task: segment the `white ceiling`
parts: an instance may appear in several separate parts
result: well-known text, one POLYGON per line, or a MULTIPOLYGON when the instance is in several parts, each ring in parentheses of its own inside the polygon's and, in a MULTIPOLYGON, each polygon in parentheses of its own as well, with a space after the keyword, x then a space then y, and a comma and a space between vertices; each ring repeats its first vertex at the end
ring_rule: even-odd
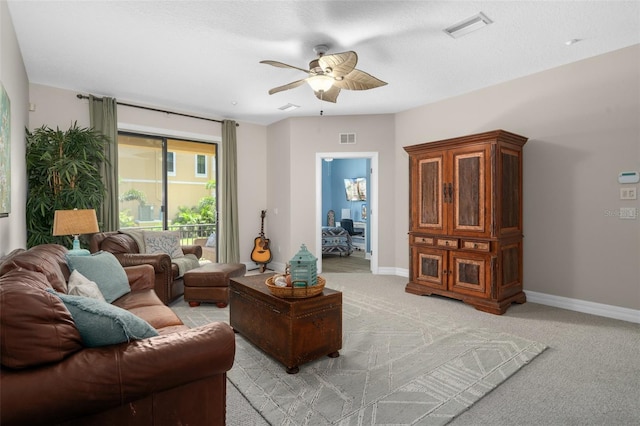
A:
POLYGON ((121 101, 218 118, 266 124, 294 116, 331 115, 394 113, 639 43, 640 43, 640 1, 209 1, 89 1, 11 0, 7 1, 30 82, 99 95, 112 96, 121 101), (317 44, 328 44, 330 54, 354 49, 359 57, 357 68, 388 82, 387 86, 366 91, 342 91, 336 104, 320 103, 308 85, 272 95, 267 90, 306 77, 301 71, 260 64, 259 60, 270 59, 307 69, 317 44), (442 29, 483 11, 494 23, 478 31, 454 40, 442 29), (277 108, 291 102, 301 108, 287 113, 277 108), (564 42, 571 39, 582 40, 568 47, 564 42))

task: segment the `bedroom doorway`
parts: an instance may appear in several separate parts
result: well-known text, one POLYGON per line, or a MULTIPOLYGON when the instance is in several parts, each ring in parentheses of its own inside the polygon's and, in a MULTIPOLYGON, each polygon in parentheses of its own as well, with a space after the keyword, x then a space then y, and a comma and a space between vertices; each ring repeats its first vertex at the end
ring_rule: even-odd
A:
POLYGON ((378 152, 326 152, 316 154, 316 253, 318 253, 318 270, 322 272, 325 260, 330 272, 368 272, 377 273, 378 266, 377 251, 378 229, 378 221, 376 213, 378 209, 377 179, 378 157, 378 152), (351 220, 358 235, 352 237, 355 246, 351 256, 333 255, 323 260, 322 233, 322 227, 327 225, 327 216, 328 210, 334 210, 336 226, 343 217, 351 220), (345 171, 344 165, 355 164, 355 171, 345 171), (350 192, 361 194, 358 199, 349 196, 350 192), (332 170, 336 173, 331 180, 325 175, 330 174, 332 170), (351 186, 356 182, 361 186, 356 190, 351 186), (338 160, 358 160, 351 162, 342 162, 338 160), (333 184, 332 189, 326 187, 333 184))

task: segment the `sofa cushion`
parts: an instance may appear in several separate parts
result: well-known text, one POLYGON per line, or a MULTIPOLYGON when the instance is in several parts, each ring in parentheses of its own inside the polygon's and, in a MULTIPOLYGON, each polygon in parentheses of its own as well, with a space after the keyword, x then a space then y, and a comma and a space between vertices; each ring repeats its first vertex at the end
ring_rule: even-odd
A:
POLYGON ((139 249, 138 245, 134 239, 130 236, 126 234, 122 233, 116 233, 105 238, 100 245, 99 249, 101 250, 110 252, 114 254, 118 254, 139 253, 139 249))
POLYGON ((14 269, 19 268, 32 271, 39 272, 45 275, 48 282, 55 290, 62 292, 67 292, 67 286, 66 281, 70 274, 67 266, 65 257, 68 251, 64 246, 53 244, 45 244, 32 247, 31 249, 17 253, 3 262, 0 268, 0 276, 14 269))
POLYGON ((112 253, 101 251, 88 256, 68 256, 67 260, 69 267, 72 271, 76 270, 86 277, 90 280, 95 282, 103 295, 106 301, 110 303, 131 291, 126 274, 122 266, 112 253))
POLYGON ((168 254, 173 259, 181 258, 185 255, 182 251, 180 243, 180 233, 177 231, 144 231, 144 237, 145 249, 147 254, 168 254))
POLYGON ((123 309, 100 300, 82 296, 69 295, 61 293, 55 293, 51 288, 47 291, 57 294, 71 314, 85 346, 90 347, 97 347, 110 345, 157 336, 157 331, 148 323, 142 319, 123 309))
POLYGON ((50 287, 45 274, 16 267, 0 277, 0 352, 2 365, 11 368, 23 368, 60 361, 70 354, 82 349, 82 340, 69 312, 60 299, 46 292, 50 287))
POLYGON ((118 299, 113 304, 145 320, 162 335, 166 333, 166 328, 181 326, 185 329, 188 329, 176 314, 170 307, 163 304, 153 289, 148 290, 134 291, 118 299))
POLYGON ((68 284, 68 294, 88 297, 100 300, 105 301, 104 297, 96 283, 90 280, 83 275, 77 270, 74 270, 71 274, 68 284))

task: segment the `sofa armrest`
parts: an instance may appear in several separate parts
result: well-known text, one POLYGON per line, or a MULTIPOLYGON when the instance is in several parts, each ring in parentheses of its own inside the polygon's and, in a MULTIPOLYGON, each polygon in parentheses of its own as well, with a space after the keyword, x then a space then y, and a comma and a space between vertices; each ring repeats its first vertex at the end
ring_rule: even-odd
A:
POLYGON ((131 289, 133 291, 150 289, 154 289, 155 285, 155 278, 153 266, 146 264, 141 265, 124 267, 131 289))
POLYGON ((115 255, 122 266, 127 267, 147 264, 152 266, 154 270, 154 276, 155 284, 154 288, 158 296, 163 303, 167 304, 176 297, 172 292, 172 286, 178 270, 177 267, 173 270, 171 259, 168 254, 145 254, 121 253, 115 255))
POLYGON ((194 254, 199 260, 200 258, 201 260, 203 251, 202 252, 202 247, 198 245, 182 245, 181 248, 184 254, 194 254))
POLYGON ((119 254, 114 254, 123 267, 142 265, 147 264, 153 266, 155 273, 169 271, 171 271, 171 259, 168 254, 148 254, 126 253, 119 254))
POLYGON ((224 374, 232 367, 235 354, 235 339, 233 331, 227 323, 218 322, 187 330, 133 342, 99 348, 86 348, 55 364, 27 370, 1 370, 0 409, 2 424, 51 424, 92 414, 129 403, 161 391, 174 388, 203 378, 224 374))

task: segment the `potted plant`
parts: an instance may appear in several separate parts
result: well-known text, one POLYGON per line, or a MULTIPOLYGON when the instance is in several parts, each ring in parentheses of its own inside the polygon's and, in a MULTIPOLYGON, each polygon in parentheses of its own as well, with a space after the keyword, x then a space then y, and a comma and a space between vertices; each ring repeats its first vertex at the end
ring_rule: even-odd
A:
POLYGON ((70 236, 60 237, 52 237, 54 210, 85 209, 99 209, 105 195, 105 187, 99 172, 100 165, 105 162, 104 147, 109 141, 107 137, 92 129, 78 127, 75 121, 68 130, 63 131, 58 128, 54 130, 44 125, 32 132, 26 129, 26 162, 28 186, 28 195, 26 209, 27 231, 27 247, 49 243, 56 243, 70 247, 72 240, 70 236))

